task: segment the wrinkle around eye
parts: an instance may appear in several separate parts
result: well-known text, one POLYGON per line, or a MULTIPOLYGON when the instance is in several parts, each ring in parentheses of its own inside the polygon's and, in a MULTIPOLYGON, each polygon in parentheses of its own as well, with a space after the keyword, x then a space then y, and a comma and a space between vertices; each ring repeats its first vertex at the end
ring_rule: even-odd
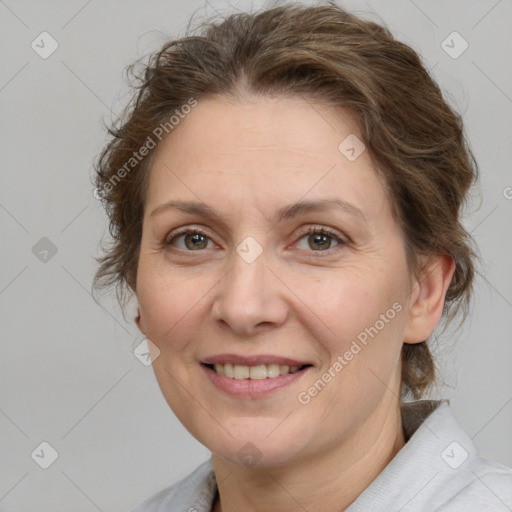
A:
MULTIPOLYGON (((185 240, 187 236, 200 235, 207 240, 207 246, 209 242, 210 243, 214 244, 214 241, 206 234, 199 230, 192 229, 187 231, 179 232, 172 236, 171 240, 164 242, 166 246, 172 246, 172 242, 181 239, 185 240)), ((201 252, 209 247, 204 248, 197 248, 197 251, 192 249, 184 248, 178 248, 185 252, 201 252)))
MULTIPOLYGON (((326 226, 308 226, 299 233, 295 235, 295 241, 289 246, 293 252, 297 251, 301 256, 317 258, 331 256, 351 243, 337 231, 326 226), (308 238, 317 235, 321 235, 329 240, 331 246, 327 248, 317 249, 309 247, 308 242, 308 238), (306 248, 296 247, 302 243, 306 244, 306 248)), ((212 249, 211 244, 218 247, 215 241, 203 227, 199 228, 195 226, 177 228, 166 235, 161 243, 163 249, 168 248, 173 251, 176 255, 199 255, 212 249), (189 248, 184 245, 186 237, 200 235, 206 242, 206 247, 200 247, 200 246, 189 248), (180 240, 183 244, 177 244, 180 240)))

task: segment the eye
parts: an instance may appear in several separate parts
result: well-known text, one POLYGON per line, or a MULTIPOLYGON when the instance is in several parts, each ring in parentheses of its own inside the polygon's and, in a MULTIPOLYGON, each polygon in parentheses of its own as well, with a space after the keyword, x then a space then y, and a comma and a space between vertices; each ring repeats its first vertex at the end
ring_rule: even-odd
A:
POLYGON ((174 234, 175 235, 166 240, 164 245, 176 245, 178 249, 186 251, 193 251, 197 250, 206 249, 209 241, 211 241, 205 233, 198 229, 192 228, 187 229, 174 234), (183 239, 183 244, 176 244, 176 240, 183 239))
MULTIPOLYGON (((328 251, 333 248, 331 243, 336 242, 335 247, 339 245, 346 245, 346 242, 339 237, 337 233, 325 227, 309 227, 300 237, 299 242, 306 240, 307 247, 299 247, 299 249, 308 251, 321 252, 328 251)), ((190 252, 208 248, 208 242, 212 242, 208 235, 201 230, 196 228, 188 228, 170 235, 165 241, 163 246, 174 246, 181 250, 190 252)))
POLYGON ((335 248, 338 245, 344 245, 347 243, 339 237, 336 232, 324 227, 314 227, 309 229, 301 236, 300 240, 305 240, 308 247, 298 247, 303 250, 312 250, 315 252, 329 251, 332 247, 332 241, 336 242, 335 248))

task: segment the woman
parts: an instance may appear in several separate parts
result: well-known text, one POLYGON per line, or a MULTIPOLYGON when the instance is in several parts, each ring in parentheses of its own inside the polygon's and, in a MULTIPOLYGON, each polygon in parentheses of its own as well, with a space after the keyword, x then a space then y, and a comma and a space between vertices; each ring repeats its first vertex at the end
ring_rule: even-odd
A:
POLYGON ((187 430, 213 453, 211 458, 183 480, 148 499, 135 511, 425 511, 512 510, 512 470, 496 462, 480 459, 471 440, 456 422, 446 401, 420 400, 434 381, 434 365, 427 341, 442 317, 452 320, 460 309, 467 314, 474 272, 472 241, 459 220, 462 204, 477 175, 477 165, 463 135, 461 119, 444 101, 439 89, 410 47, 393 39, 385 28, 353 16, 331 2, 317 8, 290 4, 255 14, 239 14, 203 27, 201 34, 170 42, 149 60, 131 108, 98 161, 96 191, 108 209, 114 243, 100 261, 96 284, 118 284, 122 301, 126 291, 135 293, 140 308, 135 323, 148 340, 155 374, 166 401, 187 430))

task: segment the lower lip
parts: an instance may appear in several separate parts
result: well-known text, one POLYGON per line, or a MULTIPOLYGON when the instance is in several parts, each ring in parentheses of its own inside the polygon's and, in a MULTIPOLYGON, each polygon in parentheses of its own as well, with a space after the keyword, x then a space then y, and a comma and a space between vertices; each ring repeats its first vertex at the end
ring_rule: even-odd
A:
POLYGON ((267 396, 279 389, 286 387, 300 379, 305 374, 313 367, 307 367, 294 373, 281 375, 275 377, 257 380, 247 379, 236 379, 227 377, 219 374, 212 369, 202 364, 201 365, 202 369, 213 384, 219 389, 227 394, 241 398, 258 398, 267 396))

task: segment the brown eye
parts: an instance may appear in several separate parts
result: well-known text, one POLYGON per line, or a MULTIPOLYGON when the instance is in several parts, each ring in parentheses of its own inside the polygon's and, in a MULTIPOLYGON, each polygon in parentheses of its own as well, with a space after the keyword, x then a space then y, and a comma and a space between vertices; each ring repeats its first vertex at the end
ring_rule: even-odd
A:
POLYGON ((207 248, 208 243, 210 240, 208 236, 199 230, 190 229, 178 233, 171 238, 165 242, 165 245, 170 245, 177 246, 177 248, 186 251, 195 251, 207 248), (182 244, 177 242, 182 239, 182 244))
POLYGON ((312 249, 325 250, 329 249, 332 242, 332 237, 325 234, 315 233, 308 236, 308 241, 309 245, 312 249))
POLYGON ((190 234, 185 235, 184 242, 185 240, 185 246, 189 249, 193 250, 198 249, 202 249, 206 248, 207 244, 207 237, 203 235, 198 233, 190 234))
POLYGON ((302 250, 317 252, 327 251, 334 248, 339 245, 344 245, 347 243, 343 240, 335 233, 326 228, 311 228, 305 233, 304 233, 300 239, 299 244, 302 240, 306 240, 305 247, 298 247, 302 250), (333 240, 335 244, 333 247, 333 240))

